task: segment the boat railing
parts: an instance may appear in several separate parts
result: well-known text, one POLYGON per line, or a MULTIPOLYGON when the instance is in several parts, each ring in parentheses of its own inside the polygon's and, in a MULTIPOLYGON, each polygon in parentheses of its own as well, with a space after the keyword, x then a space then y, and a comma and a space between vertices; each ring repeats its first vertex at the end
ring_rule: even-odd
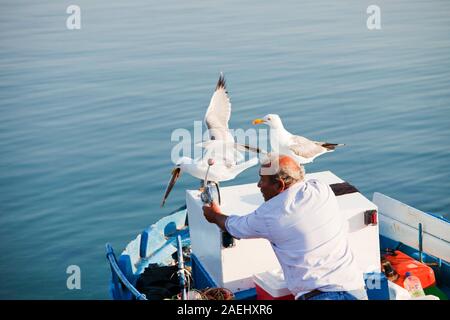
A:
POLYGON ((108 242, 106 245, 106 256, 109 263, 112 271, 117 277, 124 286, 135 296, 137 300, 147 300, 146 296, 138 291, 130 282, 121 270, 117 262, 117 260, 112 247, 108 242))

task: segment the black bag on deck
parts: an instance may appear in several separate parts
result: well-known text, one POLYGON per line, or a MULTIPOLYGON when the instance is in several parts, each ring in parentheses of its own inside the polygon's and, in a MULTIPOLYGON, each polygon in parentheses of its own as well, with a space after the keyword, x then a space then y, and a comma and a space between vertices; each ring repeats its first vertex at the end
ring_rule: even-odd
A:
POLYGON ((180 287, 179 280, 177 272, 178 270, 177 266, 166 266, 160 267, 151 265, 144 270, 144 271, 140 276, 136 284, 136 289, 140 292, 146 295, 147 300, 158 300, 169 299, 181 292, 180 291, 180 287))

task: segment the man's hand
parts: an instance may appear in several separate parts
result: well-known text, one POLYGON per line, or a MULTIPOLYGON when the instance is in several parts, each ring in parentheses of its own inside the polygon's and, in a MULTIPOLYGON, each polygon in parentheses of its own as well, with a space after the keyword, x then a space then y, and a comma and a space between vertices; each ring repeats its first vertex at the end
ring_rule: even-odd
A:
POLYGON ((213 202, 209 205, 204 205, 203 208, 203 212, 205 217, 207 221, 211 223, 215 223, 218 215, 221 214, 221 210, 217 203, 215 202, 213 202))
POLYGON ((225 227, 225 223, 228 216, 222 214, 221 210, 219 206, 216 202, 214 202, 210 205, 205 205, 201 208, 203 208, 203 212, 205 217, 208 222, 213 223, 219 226, 222 230, 226 230, 225 227))

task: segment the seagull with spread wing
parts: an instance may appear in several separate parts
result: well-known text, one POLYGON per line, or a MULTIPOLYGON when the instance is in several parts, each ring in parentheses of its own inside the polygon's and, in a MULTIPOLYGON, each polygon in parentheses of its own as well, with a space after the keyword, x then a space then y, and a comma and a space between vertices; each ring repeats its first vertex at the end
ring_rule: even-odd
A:
POLYGON ((172 176, 166 189, 161 206, 163 206, 174 185, 183 171, 199 179, 204 180, 209 166, 208 181, 217 182, 231 180, 245 170, 257 164, 260 161, 255 157, 247 161, 241 161, 245 159, 240 151, 246 151, 261 152, 260 149, 236 143, 229 130, 228 124, 231 113, 231 103, 227 92, 223 75, 221 74, 212 97, 205 116, 205 123, 208 129, 210 139, 201 143, 200 146, 205 149, 203 156, 197 159, 186 157, 180 158, 172 172, 172 176), (208 166, 208 159, 213 159, 214 165, 208 166))
POLYGON ((245 159, 241 152, 249 151, 260 154, 264 154, 267 153, 259 148, 243 144, 236 143, 229 129, 228 124, 231 114, 231 105, 225 83, 225 80, 222 73, 221 73, 214 93, 212 97, 204 119, 205 124, 208 129, 209 139, 196 145, 205 149, 205 153, 204 157, 211 156, 229 165, 235 164, 245 159))
POLYGON ((269 114, 261 119, 255 119, 252 124, 267 124, 270 128, 270 141, 272 152, 288 155, 297 160, 300 164, 304 164, 312 162, 317 157, 325 153, 334 151, 336 147, 345 145, 332 143, 312 141, 304 137, 292 134, 284 128, 281 118, 275 114, 269 114))

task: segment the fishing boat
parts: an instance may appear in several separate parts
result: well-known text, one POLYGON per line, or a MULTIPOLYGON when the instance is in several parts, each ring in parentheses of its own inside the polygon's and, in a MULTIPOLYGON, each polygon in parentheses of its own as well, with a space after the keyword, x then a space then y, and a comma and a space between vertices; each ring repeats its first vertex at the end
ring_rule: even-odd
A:
MULTIPOLYGON (((186 205, 148 227, 125 247, 118 257, 110 245, 106 244, 106 257, 111 269, 110 292, 112 299, 121 300, 200 299, 205 297, 202 293, 213 288, 230 293, 232 299, 240 300, 293 299, 286 287, 279 264, 268 241, 263 239, 235 239, 215 225, 207 223, 201 212, 202 203, 200 190, 186 190, 186 205)), ((410 299, 447 300, 450 295, 450 222, 442 217, 421 211, 381 193, 375 192, 370 200, 360 193, 358 189, 329 171, 306 174, 306 179, 314 178, 329 184, 337 197, 340 208, 348 219, 349 242, 355 257, 364 275, 369 300, 405 300, 410 299), (407 271, 420 277, 426 296, 415 298, 402 286, 407 271)), ((263 201, 256 183, 223 187, 220 191, 222 211, 243 215, 256 209, 263 201)))

